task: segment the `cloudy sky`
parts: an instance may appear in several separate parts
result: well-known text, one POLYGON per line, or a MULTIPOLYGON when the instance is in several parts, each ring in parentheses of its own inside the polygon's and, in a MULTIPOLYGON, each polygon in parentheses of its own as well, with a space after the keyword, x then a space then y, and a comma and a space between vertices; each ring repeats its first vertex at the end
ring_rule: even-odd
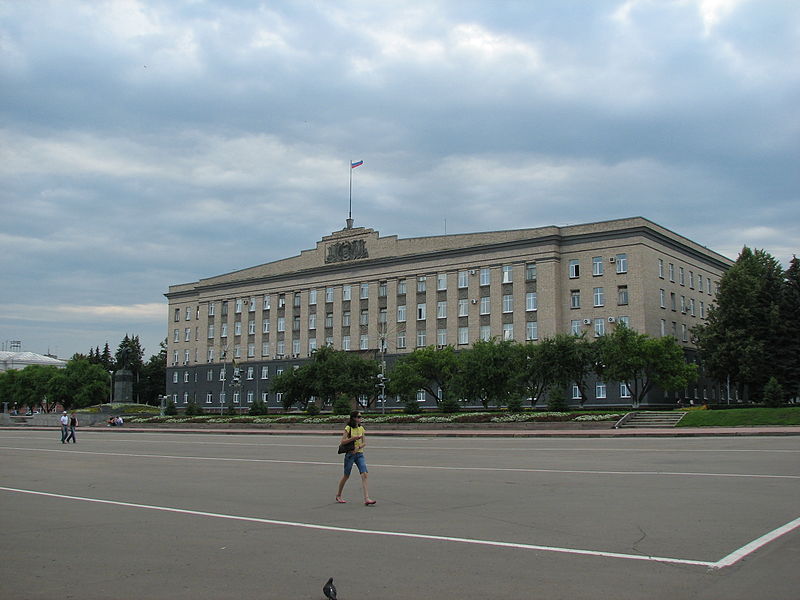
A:
POLYGON ((785 263, 800 247, 800 4, 795 0, 506 0, 259 1, 253 0, 3 0, 0 11, 0 343, 21 339, 25 350, 68 356, 108 342, 114 349, 126 332, 139 335, 149 357, 167 333, 165 293, 170 286, 298 254, 344 224, 348 205, 349 160, 365 160, 354 173, 353 214, 356 224, 405 237, 566 224, 641 215, 734 259, 744 244, 766 249, 785 263))

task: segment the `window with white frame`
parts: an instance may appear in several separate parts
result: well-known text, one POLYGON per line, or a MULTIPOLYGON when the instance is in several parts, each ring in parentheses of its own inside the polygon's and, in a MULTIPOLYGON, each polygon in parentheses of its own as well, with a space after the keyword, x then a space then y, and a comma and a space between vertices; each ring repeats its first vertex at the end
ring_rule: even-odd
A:
POLYGON ((316 337, 312 337, 308 339, 308 352, 310 353, 314 352, 317 348, 317 341, 316 337))
POLYGON ((599 307, 604 306, 604 287, 596 287, 593 291, 594 306, 599 307))
POLYGON ((506 284, 508 283, 512 283, 513 271, 513 267, 510 265, 503 265, 502 268, 502 283, 506 284))
POLYGON ((268 334, 270 331, 270 321, 266 318, 263 322, 262 332, 268 334))
POLYGON ((594 321, 594 333, 595 337, 602 337, 605 333, 605 319, 601 318, 595 318, 594 321))
POLYGON ((263 298, 263 310, 269 310, 271 307, 271 298, 270 294, 265 294, 263 298))
POLYGON ((234 324, 234 335, 236 336, 240 336, 242 332, 241 322, 237 320, 234 324))
POLYGON ((378 296, 381 297, 385 297, 387 296, 388 288, 388 283, 385 281, 381 281, 378 285, 378 296))
POLYGON ((248 321, 248 334, 253 336, 256 332, 256 325, 255 321, 251 320, 252 321, 248 321))
POLYGON ((424 330, 418 330, 417 333, 417 337, 416 346, 419 347, 425 347, 426 345, 426 331, 424 330))
POLYGON ((249 343, 247 347, 248 348, 247 352, 247 356, 252 359, 255 355, 255 344, 253 343, 249 343))
POLYGON ((347 351, 351 350, 350 349, 350 337, 351 336, 347 335, 342 337, 342 350, 347 351))
POLYGON ((234 344, 234 358, 241 358, 241 346, 240 344, 236 344, 235 346, 234 344))
POLYGON ((538 340, 538 322, 534 321, 527 321, 526 324, 526 341, 538 340))
POLYGON ((627 285, 623 286, 618 286, 618 305, 628 305, 628 289, 627 285))
POLYGON ((660 333, 661 337, 662 337, 666 336, 667 328, 667 322, 665 319, 661 319, 660 322, 660 333))
POLYGON ((417 304, 417 320, 425 320, 426 318, 426 304, 422 303, 423 304, 417 304))
POLYGON ((619 316, 617 319, 618 323, 625 326, 626 328, 630 328, 630 317, 628 316, 619 316))
POLYGON ((325 292, 325 302, 328 303, 332 303, 334 299, 334 288, 332 287, 326 287, 325 292))
POLYGON ((668 269, 669 281, 674 282, 675 280, 675 270, 673 262, 668 264, 668 269))
POLYGON ((226 371, 225 367, 224 367, 219 370, 219 381, 225 381, 226 379, 226 371))
POLYGON ((509 313, 513 312, 513 295, 509 294, 507 295, 503 295, 502 300, 502 309, 503 313, 509 313))
POLYGON ((293 295, 293 306, 296 307, 300 307, 301 305, 301 300, 302 294, 299 292, 295 292, 293 295))
POLYGON ((363 299, 367 299, 369 295, 369 284, 367 283, 361 283, 360 288, 360 298, 363 299))
POLYGON ((526 266, 526 281, 535 281, 537 277, 537 267, 535 263, 528 263, 526 266))
POLYGON ((342 314, 342 326, 345 327, 349 327, 351 324, 351 311, 343 311, 342 314))
POLYGON ((580 277, 580 269, 579 260, 575 259, 569 261, 569 278, 574 279, 580 277))
POLYGON ((265 380, 269 378, 268 370, 268 366, 262 366, 261 369, 261 374, 260 379, 265 380))
POLYGON ((317 304, 317 296, 318 290, 316 289, 310 289, 308 293, 308 302, 309 306, 312 306, 317 304))
POLYGON ((427 277, 425 276, 419 276, 417 279, 417 293, 421 293, 426 291, 427 277))
POLYGON ((226 337, 228 336, 228 325, 227 323, 223 323, 221 327, 221 337, 225 338, 226 337))
POLYGON ((502 339, 505 341, 512 341, 514 338, 514 330, 513 323, 505 323, 502 327, 502 339))
POLYGON ((664 277, 664 263, 663 259, 658 259, 658 277, 663 279, 664 277))
POLYGON ((442 273, 437 274, 437 291, 443 291, 447 289, 447 275, 442 273))
POLYGON ((621 398, 630 398, 631 394, 627 384, 623 383, 619 383, 619 393, 621 398))
POLYGON ((316 319, 317 315, 314 313, 312 313, 308 315, 308 329, 311 330, 315 330, 316 328, 316 319))
POLYGON ((251 297, 249 300, 249 312, 255 312, 257 303, 257 301, 255 297, 251 297))
POLYGON ((607 396, 607 388, 605 383, 601 381, 597 381, 595 385, 595 397, 598 399, 605 399, 607 396))
POLYGON ((572 386, 572 400, 580 400, 581 398, 581 393, 580 388, 578 385, 574 384, 572 386))
POLYGON ((343 285, 342 288, 342 300, 344 301, 348 301, 352 299, 352 286, 350 285, 343 285))
POLYGON ((596 256, 592 258, 593 276, 602 276, 604 273, 603 256, 596 256))
POLYGON ((173 383, 177 384, 179 379, 179 376, 177 371, 176 371, 174 372, 173 373, 173 383))
POLYGON ((242 311, 243 303, 242 299, 236 299, 235 302, 235 313, 239 315, 242 311))
POLYGON ((396 341, 398 349, 402 349, 406 348, 406 335, 405 331, 402 331, 397 333, 396 341))
POLYGON ((404 295, 408 292, 406 292, 407 288, 407 284, 405 279, 402 279, 397 281, 397 294, 400 295, 404 295))
POLYGON ((246 372, 246 379, 249 380, 253 380, 254 378, 254 374, 255 368, 252 366, 248 366, 246 372))
POLYGON ((458 299, 458 317, 464 317, 468 316, 468 307, 469 299, 458 299))
POLYGON ((253 404, 254 395, 254 392, 252 391, 248 391, 247 394, 246 399, 247 397, 247 403, 253 404))
POLYGON ((690 269, 688 274, 689 276, 689 285, 690 289, 694 289, 694 272, 691 270, 690 269))
POLYGON ((526 311, 535 311, 538 309, 537 294, 536 292, 527 292, 526 295, 526 311))
POLYGON ((369 342, 368 335, 363 333, 360 337, 359 348, 362 350, 367 350, 369 347, 369 342))
POLYGON ((581 332, 581 324, 582 324, 580 320, 571 320, 570 331, 572 335, 580 336, 581 332))
POLYGON ((368 309, 365 309, 360 311, 359 316, 359 324, 362 325, 368 325, 369 323, 369 313, 368 309))
POLYGON ((482 325, 479 329, 479 338, 484 341, 490 341, 491 337, 491 331, 490 326, 486 325, 482 325))
POLYGON ((213 403, 213 396, 212 392, 207 392, 206 397, 206 403, 209 404, 213 403))
POLYGON ((571 309, 579 309, 581 305, 581 297, 580 290, 571 290, 570 295, 570 305, 571 309))
POLYGON ((447 301, 438 301, 437 304, 437 319, 443 319, 447 317, 447 301))
POLYGON ((481 268, 479 276, 479 284, 482 286, 490 285, 490 268, 481 268))
POLYGON ((381 308, 380 310, 379 308, 378 323, 382 324, 387 323, 387 309, 385 308, 381 308))
POLYGON ((679 267, 679 284, 683 286, 684 284, 685 286, 685 274, 684 267, 680 266, 682 267, 679 267))
POLYGON ((286 351, 285 340, 279 340, 276 345, 276 351, 278 355, 282 357, 286 354, 286 351))
POLYGON ((277 322, 277 331, 280 332, 284 332, 286 328, 285 325, 285 317, 278 317, 277 322))
POLYGON ((296 356, 298 356, 300 352, 300 340, 296 338, 292 340, 292 354, 296 356))
POLYGON ((482 315, 490 314, 490 296, 484 296, 480 298, 480 308, 479 313, 482 315))
POLYGON ((180 333, 179 329, 174 329, 173 339, 174 343, 178 343, 180 340, 180 333))
POLYGON ((208 305, 208 316, 215 316, 215 302, 210 302, 208 305))
POLYGON ((407 317, 406 316, 406 312, 407 308, 406 305, 398 305, 397 308, 397 322, 405 322, 407 317))
POLYGON ((660 307, 662 308, 666 308, 666 292, 664 289, 660 289, 659 292, 659 297, 660 307))
POLYGON ((469 338, 468 327, 458 327, 458 345, 464 345, 468 344, 469 338))
POLYGON ((458 272, 458 288, 467 288, 468 284, 469 272, 465 270, 458 272))
POLYGON ((213 362, 214 360, 215 352, 213 347, 207 349, 207 362, 213 362))
POLYGON ((191 341, 191 328, 185 328, 184 333, 184 341, 189 342, 187 341, 191 341))
POLYGON ((616 271, 618 274, 627 273, 628 267, 627 262, 628 258, 626 253, 621 253, 616 255, 616 261, 615 259, 616 267, 616 271))
POLYGON ((443 328, 439 328, 437 331, 437 346, 447 346, 447 330, 443 328))

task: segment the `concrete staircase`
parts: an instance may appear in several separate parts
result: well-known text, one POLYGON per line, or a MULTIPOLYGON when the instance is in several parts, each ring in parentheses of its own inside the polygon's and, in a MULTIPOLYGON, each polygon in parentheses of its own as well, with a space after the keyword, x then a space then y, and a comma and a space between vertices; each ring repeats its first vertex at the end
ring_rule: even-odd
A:
POLYGON ((643 411, 629 413, 618 422, 615 426, 617 428, 662 428, 675 427, 680 420, 687 414, 685 411, 643 411))

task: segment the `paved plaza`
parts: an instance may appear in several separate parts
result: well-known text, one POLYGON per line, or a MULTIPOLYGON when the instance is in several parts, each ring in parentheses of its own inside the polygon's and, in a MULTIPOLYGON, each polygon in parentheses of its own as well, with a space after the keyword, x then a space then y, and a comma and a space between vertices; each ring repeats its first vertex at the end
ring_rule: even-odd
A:
POLYGON ((336 435, 241 435, 82 430, 75 445, 61 445, 58 431, 0 430, 0 501, 2 520, 0 583, 3 598, 174 598, 199 599, 238 598, 319 599, 323 583, 333 575, 342 600, 431 598, 664 599, 797 599, 800 541, 800 436, 653 438, 481 438, 368 436, 367 458, 374 508, 362 505, 357 473, 346 485, 347 505, 333 501, 341 469, 336 435))

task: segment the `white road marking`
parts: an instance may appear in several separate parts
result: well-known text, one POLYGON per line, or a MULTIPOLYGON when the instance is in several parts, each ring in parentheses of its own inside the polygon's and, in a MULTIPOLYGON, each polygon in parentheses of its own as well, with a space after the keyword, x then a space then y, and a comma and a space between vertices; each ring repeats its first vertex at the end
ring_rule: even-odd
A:
POLYGON ((0 487, 3 491, 62 499, 158 511, 205 517, 251 522, 272 525, 336 532, 395 537, 498 547, 600 557, 686 565, 715 568, 715 562, 666 557, 627 554, 621 553, 499 541, 425 534, 391 531, 362 529, 243 516, 126 502, 67 495, 5 487, 0 487))
POLYGON ((800 527, 800 517, 799 517, 790 522, 769 532, 736 550, 713 564, 712 567, 718 569, 730 566, 739 561, 746 556, 756 551, 771 542, 799 527, 800 527))
MULTIPOLYGON (((406 465, 370 463, 371 467, 407 469, 464 471, 570 474, 605 475, 670 476, 739 478, 800 480, 800 475, 750 474, 693 472, 649 471, 624 471, 516 468, 488 467, 465 467, 422 465, 406 465)), ((341 461, 310 461, 246 458, 208 457, 126 453, 99 452, 83 451, 71 449, 49 449, 0 446, 0 449, 31 452, 44 452, 141 458, 180 460, 269 463, 280 464, 326 466, 341 466, 341 461)))

